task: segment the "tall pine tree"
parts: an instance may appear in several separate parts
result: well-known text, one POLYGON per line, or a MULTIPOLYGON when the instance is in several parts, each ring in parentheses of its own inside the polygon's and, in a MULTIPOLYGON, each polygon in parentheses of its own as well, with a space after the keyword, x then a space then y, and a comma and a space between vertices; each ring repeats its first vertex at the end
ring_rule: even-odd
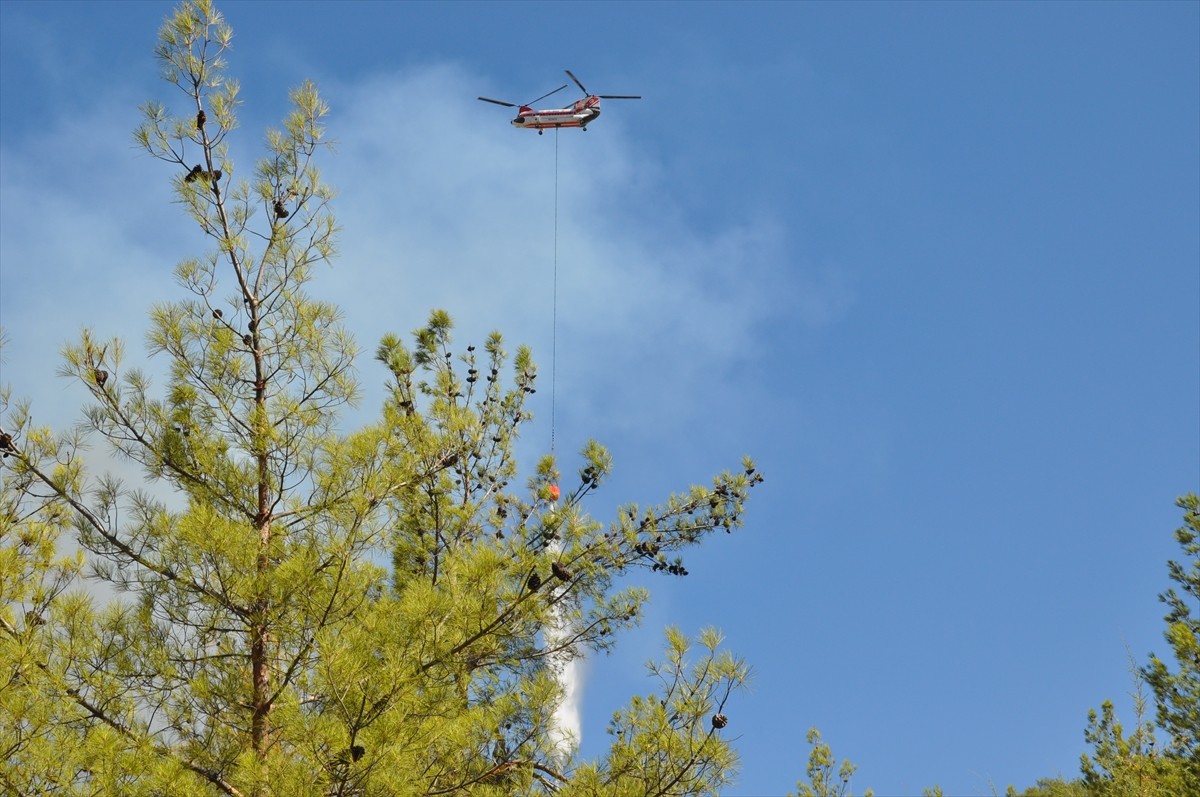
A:
POLYGON ((334 306, 305 294, 314 269, 334 254, 336 226, 318 169, 326 107, 311 83, 291 92, 292 113, 266 136, 265 153, 249 177, 236 171, 228 147, 237 128, 238 85, 225 71, 232 31, 208 0, 182 4, 161 29, 156 55, 185 105, 146 104, 136 141, 168 166, 176 197, 212 244, 205 256, 180 261, 175 273, 186 296, 151 308, 150 348, 170 366, 161 392, 127 359, 122 342, 86 332, 65 350, 64 372, 91 392, 81 431, 59 434, 32 425, 30 405, 3 393, 4 426, 0 436, 0 784, 18 794, 409 795, 476 794, 652 795, 713 793, 731 777, 737 757, 723 736, 725 702, 746 677, 746 665, 719 649, 719 634, 705 630, 695 642, 669 629, 665 659, 651 666, 658 687, 613 715, 611 750, 598 761, 579 761, 554 724, 563 664, 589 650, 602 650, 639 619, 646 589, 615 584, 633 570, 684 575, 680 553, 715 530, 738 527, 749 490, 762 480, 750 462, 654 506, 625 505, 606 524, 587 515, 580 504, 610 473, 609 455, 589 442, 569 486, 550 456, 522 480, 513 452, 537 375, 529 350, 507 355, 501 336, 455 351, 448 314, 434 312, 409 345, 389 335, 376 352, 392 376, 380 418, 355 432, 342 433, 339 411, 356 400, 355 345, 334 306), (86 435, 99 436, 154 481, 145 491, 88 467, 82 453, 86 435))
POLYGON ((1180 763, 1190 788, 1200 794, 1200 496, 1190 493, 1178 499, 1177 506, 1184 511, 1184 524, 1175 530, 1175 537, 1185 555, 1182 561, 1168 560, 1168 574, 1183 594, 1171 587, 1158 598, 1170 609, 1164 618, 1167 625, 1164 636, 1171 648, 1175 669, 1153 653, 1142 674, 1154 692, 1157 724, 1168 733, 1168 742, 1164 754, 1180 763))

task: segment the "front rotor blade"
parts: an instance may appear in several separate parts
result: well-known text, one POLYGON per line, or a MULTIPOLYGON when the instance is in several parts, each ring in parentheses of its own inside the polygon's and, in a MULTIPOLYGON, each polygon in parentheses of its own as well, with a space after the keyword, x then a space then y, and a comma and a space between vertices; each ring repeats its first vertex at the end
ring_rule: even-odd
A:
POLYGON ((639 95, 596 95, 602 99, 640 99, 643 98, 639 95))
POLYGON ((507 107, 518 107, 514 104, 509 102, 501 101, 480 96, 476 99, 480 99, 479 100, 507 107))
POLYGON ((585 95, 588 95, 589 93, 583 85, 574 75, 570 70, 564 70, 569 77, 574 81, 585 95))
POLYGON ((531 106, 536 103, 545 98, 560 91, 565 88, 567 88, 568 84, 563 84, 563 85, 547 93, 536 99, 530 101, 527 105, 531 106))

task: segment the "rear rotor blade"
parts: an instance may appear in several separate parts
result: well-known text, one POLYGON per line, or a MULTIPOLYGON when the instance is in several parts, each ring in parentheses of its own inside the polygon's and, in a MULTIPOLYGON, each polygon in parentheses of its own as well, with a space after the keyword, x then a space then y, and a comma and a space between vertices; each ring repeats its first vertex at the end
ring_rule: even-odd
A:
POLYGON ((570 70, 564 70, 568 76, 572 79, 585 95, 588 95, 589 93, 583 85, 574 75, 570 70))
POLYGON ((530 101, 527 105, 531 106, 536 103, 545 98, 560 91, 565 88, 567 88, 568 84, 563 84, 563 85, 545 94, 540 97, 530 101))
POLYGON ((595 95, 602 99, 640 99, 643 98, 639 95, 595 95))
POLYGON ((507 107, 518 107, 514 104, 509 102, 501 101, 480 96, 476 99, 480 99, 479 100, 507 107))

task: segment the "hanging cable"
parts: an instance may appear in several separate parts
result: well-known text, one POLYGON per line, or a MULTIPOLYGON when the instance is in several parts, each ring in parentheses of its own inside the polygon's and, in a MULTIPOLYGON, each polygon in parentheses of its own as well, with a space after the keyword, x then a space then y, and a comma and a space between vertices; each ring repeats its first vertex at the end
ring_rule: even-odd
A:
POLYGON ((552 316, 552 355, 551 378, 551 456, 555 454, 556 384, 557 324, 557 250, 558 228, 558 150, 559 128, 555 127, 555 180, 554 203, 553 279, 552 316))

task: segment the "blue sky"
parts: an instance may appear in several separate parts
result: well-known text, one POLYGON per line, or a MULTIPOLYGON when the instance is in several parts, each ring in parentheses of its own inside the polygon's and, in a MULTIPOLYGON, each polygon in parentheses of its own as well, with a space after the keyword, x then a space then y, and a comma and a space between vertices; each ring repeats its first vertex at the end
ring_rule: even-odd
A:
MULTIPOLYGON (((612 710, 650 687, 640 664, 658 650, 663 625, 722 627, 729 647, 754 665, 754 683, 728 710, 744 766, 733 795, 783 795, 803 772, 809 725, 860 766, 854 790, 906 796, 938 782, 951 795, 975 795, 1077 770, 1087 709, 1110 697, 1130 720, 1128 654, 1166 653, 1157 593, 1166 587, 1177 494, 1200 489, 1200 3, 478 4, 247 2, 222 6, 237 36, 229 62, 247 101, 232 157, 243 172, 254 164, 263 129, 284 115, 287 89, 312 77, 333 107, 329 128, 339 147, 323 169, 337 189, 342 253, 315 289, 341 304, 363 350, 364 413, 377 405, 385 375, 368 357, 383 332, 412 330, 437 306, 454 314, 463 346, 494 328, 531 345, 549 373, 556 136, 511 129, 508 110, 475 101, 479 94, 522 102, 559 85, 568 67, 594 92, 644 95, 643 101, 608 102, 593 129, 559 134, 557 441, 563 461, 590 436, 611 446, 617 473, 591 506, 603 518, 624 501, 653 501, 753 455, 767 476, 738 534, 716 538, 688 558, 689 578, 654 580, 651 617, 610 656, 588 662, 583 708, 583 754, 599 752, 612 710)), ((164 168, 133 149, 138 102, 175 99, 150 56, 167 3, 2 3, 0 7, 0 320, 8 335, 0 378, 34 401, 37 419, 65 426, 85 396, 55 377, 58 348, 84 325, 124 337, 138 355, 150 303, 177 294, 170 268, 203 245, 171 198, 164 168)), ((549 390, 538 391, 540 417, 526 438, 532 454, 549 446, 549 390)))

